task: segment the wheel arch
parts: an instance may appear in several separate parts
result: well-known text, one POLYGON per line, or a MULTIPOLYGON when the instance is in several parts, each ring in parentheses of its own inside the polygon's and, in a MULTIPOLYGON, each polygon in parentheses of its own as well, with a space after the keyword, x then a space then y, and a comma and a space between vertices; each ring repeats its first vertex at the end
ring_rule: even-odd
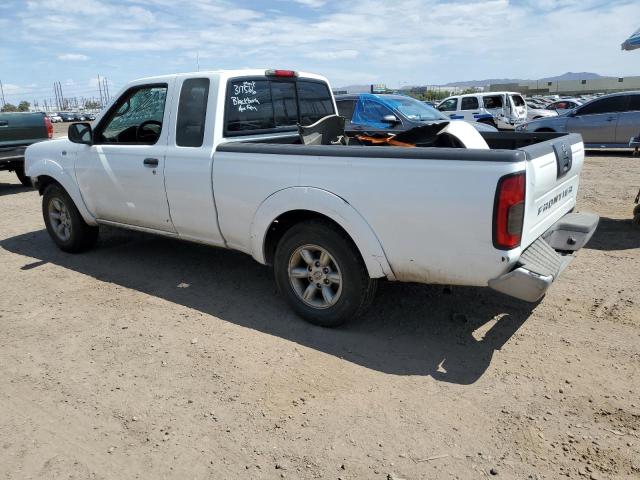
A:
POLYGON ((379 240, 370 226, 353 206, 340 197, 323 189, 307 187, 292 187, 274 193, 263 202, 256 211, 251 227, 251 252, 254 259, 263 264, 271 264, 278 242, 289 228, 303 221, 311 219, 324 219, 331 222, 343 231, 353 242, 360 254, 371 278, 386 277, 394 281, 395 277, 379 240))
POLYGON ((46 162, 38 162, 38 164, 30 166, 28 174, 35 180, 35 185, 41 196, 49 184, 56 184, 63 188, 71 198, 86 223, 93 226, 97 225, 95 218, 86 207, 78 186, 74 178, 60 165, 51 161, 46 162))

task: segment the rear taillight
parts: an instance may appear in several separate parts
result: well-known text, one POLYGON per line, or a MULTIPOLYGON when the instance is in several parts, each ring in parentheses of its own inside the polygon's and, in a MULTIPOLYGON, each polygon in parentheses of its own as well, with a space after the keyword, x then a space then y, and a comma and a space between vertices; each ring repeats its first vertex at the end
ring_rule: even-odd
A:
POLYGON ((512 249, 520 245, 522 234, 524 216, 526 176, 524 171, 514 174, 506 175, 499 180, 495 196, 493 226, 493 244, 495 248, 504 250, 508 249, 512 249))
POLYGON ((53 126, 51 121, 49 117, 45 115, 44 117, 45 125, 47 130, 47 134, 49 139, 52 139, 53 135, 53 126))
POLYGON ((290 78, 297 77, 298 73, 296 71, 290 70, 272 69, 270 70, 266 70, 265 73, 266 76, 281 77, 286 77, 290 78))

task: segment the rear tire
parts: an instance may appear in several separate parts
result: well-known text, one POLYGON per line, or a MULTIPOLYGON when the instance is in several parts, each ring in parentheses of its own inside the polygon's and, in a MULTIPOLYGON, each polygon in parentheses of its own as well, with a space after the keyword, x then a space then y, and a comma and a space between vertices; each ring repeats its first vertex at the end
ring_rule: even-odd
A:
POLYGON ((68 193, 57 184, 48 185, 43 193, 42 213, 47 230, 52 239, 61 250, 71 253, 76 253, 88 250, 96 243, 99 230, 97 226, 90 226, 85 222, 68 193))
POLYGON ((18 178, 22 185, 29 187, 32 187, 32 185, 30 177, 26 176, 24 168, 24 164, 22 164, 17 167, 16 166, 15 172, 18 178))
POLYGON ((295 312, 310 323, 325 327, 336 327, 362 314, 373 300, 378 280, 370 278, 359 252, 349 237, 332 223, 320 220, 310 220, 295 225, 285 233, 277 246, 274 259, 274 269, 275 279, 278 289, 295 312))

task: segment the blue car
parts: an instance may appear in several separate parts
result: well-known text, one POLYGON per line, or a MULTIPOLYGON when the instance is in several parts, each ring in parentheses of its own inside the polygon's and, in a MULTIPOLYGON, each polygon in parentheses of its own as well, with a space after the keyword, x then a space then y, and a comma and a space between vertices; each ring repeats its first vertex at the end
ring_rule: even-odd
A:
MULTIPOLYGON (((363 93, 338 95, 335 97, 339 114, 345 118, 345 132, 349 137, 366 132, 371 134, 376 133, 400 133, 425 124, 451 120, 436 109, 418 100, 408 96, 395 94, 378 94, 363 93)), ((468 122, 481 132, 497 132, 495 128, 489 125, 476 122, 468 122)))

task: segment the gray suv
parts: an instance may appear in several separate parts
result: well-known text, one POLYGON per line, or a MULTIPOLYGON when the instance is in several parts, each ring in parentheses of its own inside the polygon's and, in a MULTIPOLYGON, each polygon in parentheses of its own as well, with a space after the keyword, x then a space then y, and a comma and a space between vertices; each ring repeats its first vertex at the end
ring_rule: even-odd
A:
POLYGON ((538 119, 519 126, 517 130, 521 131, 542 132, 564 132, 581 133, 586 148, 607 148, 628 147, 631 138, 640 135, 640 92, 622 92, 599 97, 556 117, 538 119))

